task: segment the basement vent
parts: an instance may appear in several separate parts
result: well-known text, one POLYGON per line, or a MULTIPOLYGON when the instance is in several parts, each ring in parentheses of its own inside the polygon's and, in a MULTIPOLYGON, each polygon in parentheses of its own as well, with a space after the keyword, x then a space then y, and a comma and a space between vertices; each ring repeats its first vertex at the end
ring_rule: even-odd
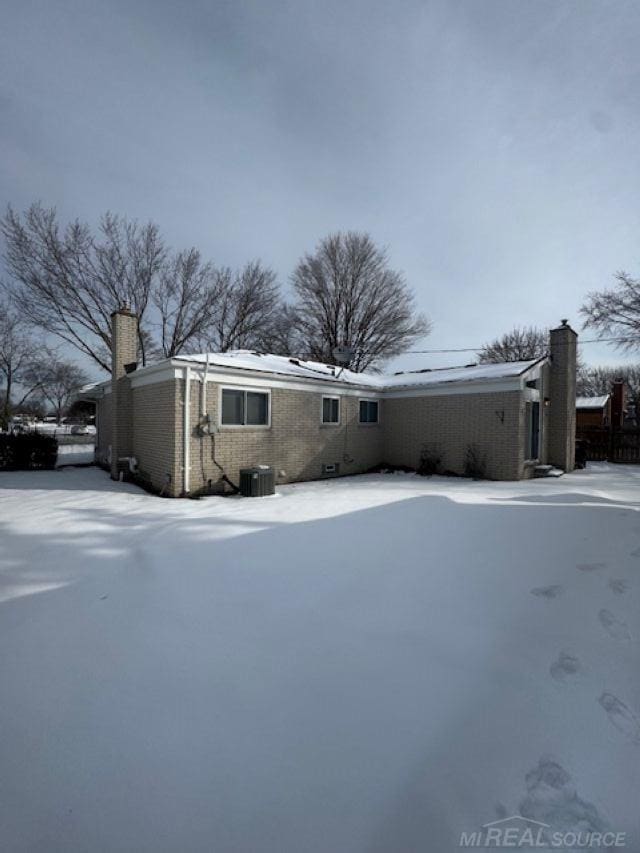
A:
POLYGON ((335 475, 339 474, 340 467, 339 463, 327 463, 329 464, 322 463, 322 475, 335 475))

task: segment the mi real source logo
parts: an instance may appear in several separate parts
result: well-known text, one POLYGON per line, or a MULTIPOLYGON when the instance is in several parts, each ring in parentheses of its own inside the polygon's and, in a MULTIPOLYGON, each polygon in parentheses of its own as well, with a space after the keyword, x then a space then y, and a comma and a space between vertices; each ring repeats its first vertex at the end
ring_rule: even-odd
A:
POLYGON ((622 848, 626 846, 626 833, 609 831, 602 832, 592 831, 566 831, 554 830, 551 825, 516 815, 484 824, 479 830, 472 832, 462 832, 459 844, 460 848, 500 848, 525 850, 530 849, 544 849, 577 850, 622 848))

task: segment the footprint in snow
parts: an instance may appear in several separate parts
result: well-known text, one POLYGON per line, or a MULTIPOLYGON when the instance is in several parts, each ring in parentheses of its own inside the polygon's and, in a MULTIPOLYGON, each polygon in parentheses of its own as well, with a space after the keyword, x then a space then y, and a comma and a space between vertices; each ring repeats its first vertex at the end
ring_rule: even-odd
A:
POLYGON ((640 548, 638 548, 631 552, 630 551, 630 556, 636 557, 636 558, 640 557, 640 548))
POLYGON ((550 666, 550 674, 557 682, 566 682, 569 677, 579 674, 581 670, 581 665, 578 658, 565 652, 561 652, 556 661, 550 666))
POLYGON ((574 780, 561 764, 553 758, 543 756, 538 763, 525 777, 525 781, 527 792, 518 809, 519 815, 530 820, 537 821, 546 826, 540 829, 546 840, 551 840, 545 835, 553 830, 567 832, 605 832, 608 828, 608 822, 598 811, 595 805, 581 798, 578 793, 574 780))
POLYGON ((628 582, 623 579, 609 579, 608 584, 609 588, 615 593, 621 595, 628 591, 629 587, 628 582))
POLYGON ((534 588, 530 590, 530 593, 535 596, 549 601, 556 598, 564 592, 564 587, 560 585, 550 585, 550 586, 534 588))
POLYGON ((598 614, 598 618, 605 631, 613 638, 619 640, 627 641, 631 639, 631 634, 627 625, 624 621, 618 619, 608 609, 601 609, 598 614))
POLYGON ((582 572, 593 572, 605 568, 607 564, 603 562, 595 562, 593 563, 581 563, 576 565, 577 569, 582 572))
POLYGON ((640 720, 636 714, 623 702, 614 695, 607 692, 603 692, 598 701, 606 712, 610 722, 630 740, 636 744, 640 744, 640 720))

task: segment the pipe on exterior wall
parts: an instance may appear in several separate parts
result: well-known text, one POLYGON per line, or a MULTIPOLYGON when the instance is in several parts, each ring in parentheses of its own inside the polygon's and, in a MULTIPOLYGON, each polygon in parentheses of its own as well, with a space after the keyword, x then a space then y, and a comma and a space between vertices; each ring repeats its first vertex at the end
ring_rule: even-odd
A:
POLYGON ((130 473, 135 474, 138 470, 138 459, 134 456, 127 456, 123 457, 119 457, 118 463, 127 463, 128 468, 130 473))
POLYGON ((185 495, 189 493, 190 489, 190 389, 191 375, 190 366, 187 365, 184 369, 184 380, 185 384, 184 395, 183 430, 183 491, 185 495))
POLYGON ((201 405, 200 410, 201 418, 205 421, 207 414, 206 393, 207 395, 207 383, 209 367, 209 353, 207 353, 202 383, 201 394, 201 405))

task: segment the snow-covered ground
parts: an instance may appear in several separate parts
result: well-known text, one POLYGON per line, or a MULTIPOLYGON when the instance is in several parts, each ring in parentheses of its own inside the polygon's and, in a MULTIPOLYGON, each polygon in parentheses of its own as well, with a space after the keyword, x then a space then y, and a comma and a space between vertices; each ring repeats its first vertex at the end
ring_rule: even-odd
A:
MULTIPOLYGON (((48 434, 56 436, 65 436, 73 434, 73 429, 77 426, 73 424, 62 424, 42 422, 35 422, 22 425, 22 429, 26 431, 35 431, 44 434, 48 434)), ((96 435, 96 426, 89 425, 85 427, 87 435, 96 435)))
POLYGON ((640 468, 601 465, 555 480, 514 483, 484 483, 403 475, 378 475, 281 487, 273 498, 162 501, 90 468, 0 475, 0 846, 8 851, 85 851, 289 853, 445 853, 458 849, 460 833, 515 813, 565 829, 627 832, 627 850, 640 851, 640 468))
POLYGON ((60 467, 72 465, 89 465, 93 464, 95 455, 95 446, 93 443, 75 444, 64 444, 60 443, 58 447, 57 458, 57 466, 60 467))

